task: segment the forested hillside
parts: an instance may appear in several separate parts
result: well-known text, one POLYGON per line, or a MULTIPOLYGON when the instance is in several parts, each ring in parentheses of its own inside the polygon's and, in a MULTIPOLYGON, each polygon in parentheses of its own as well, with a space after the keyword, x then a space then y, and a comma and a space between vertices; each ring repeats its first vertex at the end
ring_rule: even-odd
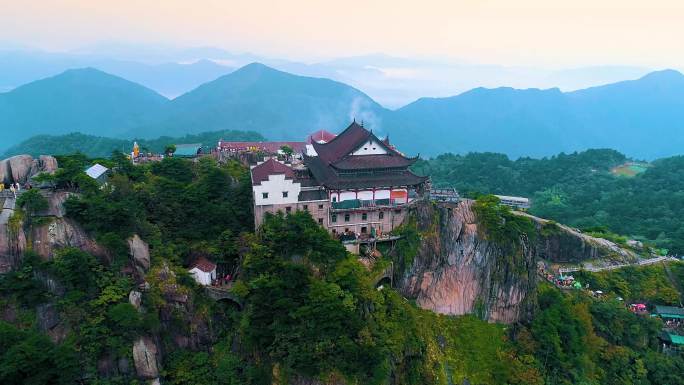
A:
POLYGON ((532 214, 580 228, 599 230, 603 227, 613 232, 652 242, 675 253, 684 253, 684 197, 681 192, 684 188, 684 157, 678 156, 654 161, 644 172, 632 177, 615 175, 611 169, 628 161, 625 156, 613 150, 589 150, 581 153, 562 154, 549 158, 538 159, 524 158, 513 160, 502 154, 488 153, 473 153, 465 155, 446 154, 416 164, 415 170, 425 175, 430 175, 435 185, 451 185, 467 196, 473 196, 482 193, 525 196, 533 199, 532 214))
MULTIPOLYGON (((418 308, 389 287, 375 288, 374 275, 305 212, 268 216, 261 230, 253 229, 249 170, 236 163, 218 165, 209 157, 196 162, 171 158, 151 165, 133 166, 119 153, 104 164, 115 170, 106 187, 100 188, 81 171, 92 162, 80 155, 58 157, 60 168, 52 178, 58 187, 81 192, 65 200, 66 214, 107 250, 99 257, 75 248, 60 248, 52 259, 42 259, 29 250, 20 267, 0 277, 0 382, 4 384, 52 383, 57 384, 89 383, 105 385, 140 383, 157 378, 168 384, 311 384, 446 384, 534 384, 683 384, 684 359, 656 352, 660 320, 635 316, 614 299, 596 300, 581 292, 563 294, 552 286, 539 286, 534 318, 506 327, 485 322, 474 316, 448 317, 418 308), (235 301, 213 301, 186 271, 188 264, 201 255, 217 262, 236 279, 230 291, 235 301), (134 233, 150 244, 147 265, 131 261, 130 238, 134 233)), ((46 204, 36 192, 22 195, 12 225, 31 234, 55 220, 39 214, 46 204)), ((502 223, 491 215, 511 216, 506 207, 489 207, 486 220, 502 223)), ((415 234, 405 239, 409 244, 429 235, 415 234)), ((377 264, 386 266, 391 260, 381 259, 377 264)))
POLYGON ((142 152, 164 153, 166 145, 186 143, 200 143, 204 146, 214 147, 220 139, 232 141, 261 141, 266 140, 259 134, 254 132, 224 130, 194 134, 190 134, 180 137, 163 136, 156 139, 121 139, 76 133, 61 135, 38 135, 30 138, 8 149, 2 157, 8 157, 21 154, 28 154, 34 156, 45 154, 63 155, 77 153, 81 153, 91 158, 108 157, 113 151, 128 152, 132 150, 133 143, 137 141, 142 152))

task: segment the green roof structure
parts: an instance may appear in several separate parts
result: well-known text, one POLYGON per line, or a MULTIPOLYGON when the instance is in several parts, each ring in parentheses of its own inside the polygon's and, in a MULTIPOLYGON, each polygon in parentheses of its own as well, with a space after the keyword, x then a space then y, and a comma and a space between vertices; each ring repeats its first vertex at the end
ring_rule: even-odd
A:
POLYGON ((197 143, 195 144, 178 144, 174 146, 176 146, 176 150, 173 155, 176 157, 195 157, 199 154, 202 147, 202 143, 197 143))
POLYGON ((655 313, 659 316, 665 318, 684 319, 684 308, 670 306, 666 306, 656 305, 655 313))
POLYGON ((684 345, 684 336, 673 334, 668 333, 668 336, 670 340, 673 345, 684 345))

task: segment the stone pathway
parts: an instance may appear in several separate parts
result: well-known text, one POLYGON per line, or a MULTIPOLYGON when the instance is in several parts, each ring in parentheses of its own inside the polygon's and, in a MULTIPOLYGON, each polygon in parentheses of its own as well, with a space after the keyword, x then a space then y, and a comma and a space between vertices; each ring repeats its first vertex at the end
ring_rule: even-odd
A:
POLYGON ((629 263, 612 265, 602 266, 597 267, 590 263, 586 263, 585 265, 565 268, 560 268, 559 271, 561 273, 567 273, 574 272, 582 270, 593 272, 597 272, 609 270, 613 270, 631 266, 643 266, 652 264, 668 260, 677 261, 677 258, 671 257, 662 256, 648 259, 642 259, 635 263, 629 263))

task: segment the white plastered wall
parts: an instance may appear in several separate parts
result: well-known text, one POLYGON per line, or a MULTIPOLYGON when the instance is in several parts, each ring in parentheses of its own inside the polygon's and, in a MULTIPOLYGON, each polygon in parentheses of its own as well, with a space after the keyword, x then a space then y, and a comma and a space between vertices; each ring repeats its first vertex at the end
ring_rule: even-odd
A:
POLYGON ((351 155, 373 155, 386 154, 387 152, 383 145, 374 140, 370 140, 365 143, 359 148, 351 155))
POLYGON ((280 174, 278 175, 269 175, 269 179, 266 181, 262 181, 261 184, 253 186, 254 199, 255 205, 291 204, 297 203, 301 188, 301 184, 285 178, 285 174, 280 174), (264 199, 263 197, 263 193, 268 193, 268 197, 264 199), (283 197, 283 192, 287 192, 287 197, 283 197))
POLYGON ((213 279, 216 279, 216 270, 209 272, 205 272, 195 267, 190 270, 189 271, 194 278, 199 284, 207 286, 211 284, 213 279))

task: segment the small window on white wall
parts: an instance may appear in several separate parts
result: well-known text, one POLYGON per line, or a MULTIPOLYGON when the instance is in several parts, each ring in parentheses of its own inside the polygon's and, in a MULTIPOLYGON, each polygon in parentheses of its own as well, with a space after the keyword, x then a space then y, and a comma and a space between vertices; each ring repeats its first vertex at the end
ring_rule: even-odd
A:
POLYGON ((289 197, 288 196, 288 192, 287 191, 283 191, 282 193, 282 197, 285 198, 289 197))
POLYGON ((268 199, 268 194, 269 193, 265 192, 263 193, 262 194, 262 198, 264 199, 268 199))

